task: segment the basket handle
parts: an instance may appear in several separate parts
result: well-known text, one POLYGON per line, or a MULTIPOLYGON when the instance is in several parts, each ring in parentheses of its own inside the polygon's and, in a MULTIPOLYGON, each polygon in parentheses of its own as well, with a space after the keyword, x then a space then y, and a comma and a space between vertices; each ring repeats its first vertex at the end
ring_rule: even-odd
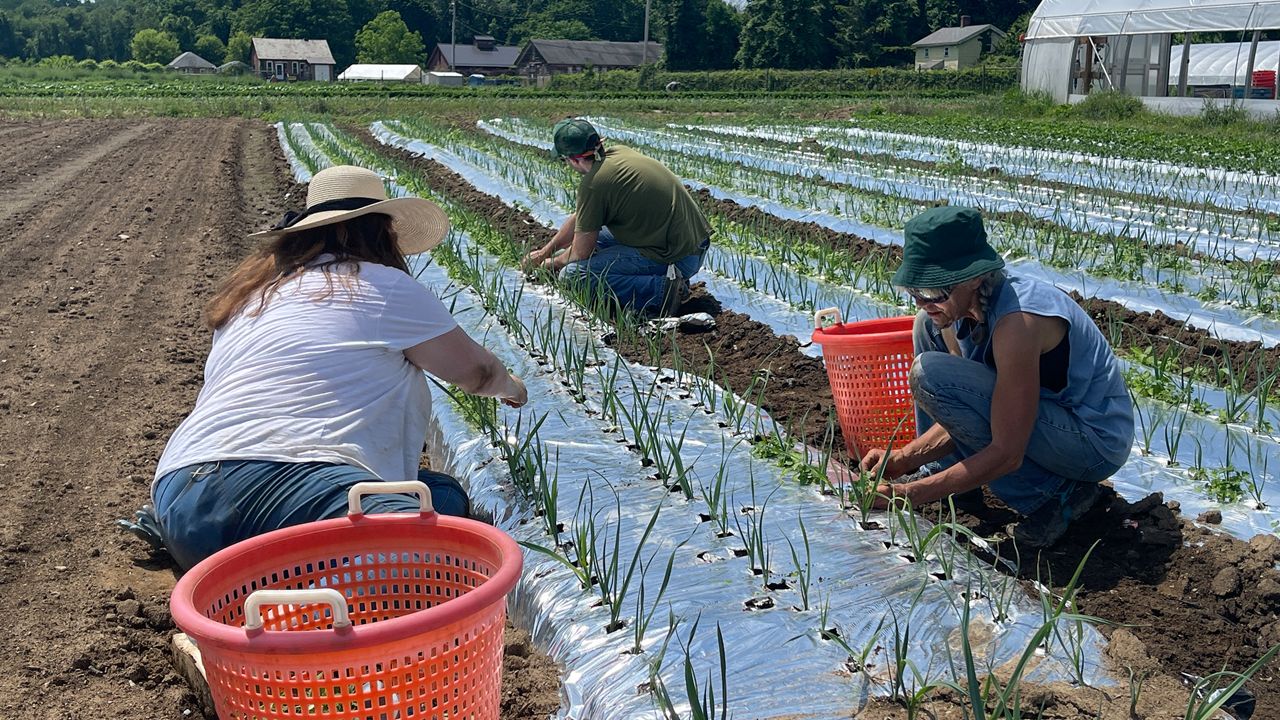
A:
POLYGON ((416 494, 420 500, 420 512, 424 514, 434 512, 430 490, 426 484, 419 480, 390 482, 380 481, 370 481, 357 483, 350 488, 348 494, 348 516, 360 516, 364 514, 361 505, 361 499, 364 495, 411 493, 416 494))
POLYGON ((824 330, 834 325, 843 324, 843 320, 842 315, 839 309, 835 307, 828 307, 815 312, 814 319, 815 328, 824 330))
POLYGON ((259 590, 251 593, 244 602, 245 630, 261 630, 264 624, 261 612, 261 605, 284 605, 327 604, 332 608, 334 630, 351 627, 346 598, 339 591, 330 588, 259 590))

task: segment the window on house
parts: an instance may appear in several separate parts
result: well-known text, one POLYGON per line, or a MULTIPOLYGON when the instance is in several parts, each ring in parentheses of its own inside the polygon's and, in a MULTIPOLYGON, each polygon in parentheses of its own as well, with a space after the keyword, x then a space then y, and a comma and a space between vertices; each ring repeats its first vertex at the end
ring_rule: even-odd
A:
POLYGON ((949 53, 950 49, 951 48, 948 47, 944 48, 944 57, 949 57, 950 51, 949 53))
POLYGON ((924 56, 925 58, 929 58, 929 48, 925 48, 924 51, 924 56))
POLYGON ((292 74, 296 76, 298 74, 299 66, 298 61, 292 61, 292 74))

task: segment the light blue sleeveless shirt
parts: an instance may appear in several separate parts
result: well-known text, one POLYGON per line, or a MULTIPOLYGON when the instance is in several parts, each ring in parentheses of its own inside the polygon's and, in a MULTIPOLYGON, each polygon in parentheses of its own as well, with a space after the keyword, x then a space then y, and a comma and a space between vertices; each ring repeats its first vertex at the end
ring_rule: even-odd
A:
POLYGON ((1067 335, 1069 350, 1066 385, 1059 391, 1040 388, 1041 400, 1058 403, 1074 413, 1101 457, 1121 466, 1129 457, 1134 435, 1133 407, 1114 352, 1095 323, 1073 299, 1060 289, 1043 282, 1010 274, 1005 282, 992 291, 984 329, 976 329, 970 321, 957 325, 957 338, 964 357, 992 366, 991 333, 1002 317, 1014 312, 1024 312, 1040 316, 1061 318, 1069 324, 1067 335))

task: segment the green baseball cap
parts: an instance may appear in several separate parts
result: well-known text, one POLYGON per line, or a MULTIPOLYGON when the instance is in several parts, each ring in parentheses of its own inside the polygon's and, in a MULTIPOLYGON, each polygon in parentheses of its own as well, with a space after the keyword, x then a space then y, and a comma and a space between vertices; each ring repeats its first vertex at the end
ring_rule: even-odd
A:
POLYGON ((1005 266, 1004 261, 988 243, 981 215, 977 209, 963 207, 941 206, 924 211, 907 222, 904 231, 903 260, 892 281, 895 286, 909 288, 946 288, 1005 266))
POLYGON ((567 118, 558 122, 554 127, 554 143, 553 156, 557 159, 581 155, 594 148, 599 141, 599 135, 595 128, 586 120, 579 118, 567 118))

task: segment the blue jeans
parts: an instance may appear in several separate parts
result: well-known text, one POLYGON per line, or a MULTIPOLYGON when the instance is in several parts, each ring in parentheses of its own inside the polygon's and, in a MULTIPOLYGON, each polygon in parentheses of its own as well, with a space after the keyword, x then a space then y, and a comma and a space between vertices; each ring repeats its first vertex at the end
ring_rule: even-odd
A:
MULTIPOLYGON (((939 463, 944 469, 974 454, 991 444, 991 406, 996 377, 996 372, 983 363, 950 354, 933 324, 922 311, 917 317, 913 337, 916 355, 909 376, 917 411, 917 430, 921 435, 936 422, 946 428, 957 450, 939 463)), ((1070 409, 1042 397, 1039 403, 1038 415, 1020 468, 989 483, 990 490, 1011 508, 1024 515, 1032 513, 1050 500, 1065 498, 1077 482, 1097 483, 1115 473, 1121 467, 1104 459, 1094 446, 1086 429, 1070 409)))
MULTIPOLYGON (((656 310, 660 308, 665 294, 667 265, 648 258, 637 249, 619 243, 606 226, 599 231, 596 251, 588 258, 570 263, 560 271, 559 280, 566 282, 586 282, 594 290, 597 284, 603 281, 623 307, 630 307, 637 311, 656 310)), ((687 280, 700 270, 704 255, 709 246, 709 238, 701 243, 698 252, 682 258, 674 263, 687 280)))
MULTIPOLYGON (((368 471, 351 465, 314 462, 299 463, 234 460, 196 464, 169 472, 157 480, 152 492, 157 517, 166 549, 184 570, 231 544, 277 529, 346 515, 348 488, 359 482, 379 480, 368 471)), ((469 499, 456 478, 422 469, 416 478, 427 484, 437 513, 465 517, 469 515, 469 499)), ((364 497, 362 505, 367 514, 417 511, 420 503, 415 496, 386 494, 364 497)))

